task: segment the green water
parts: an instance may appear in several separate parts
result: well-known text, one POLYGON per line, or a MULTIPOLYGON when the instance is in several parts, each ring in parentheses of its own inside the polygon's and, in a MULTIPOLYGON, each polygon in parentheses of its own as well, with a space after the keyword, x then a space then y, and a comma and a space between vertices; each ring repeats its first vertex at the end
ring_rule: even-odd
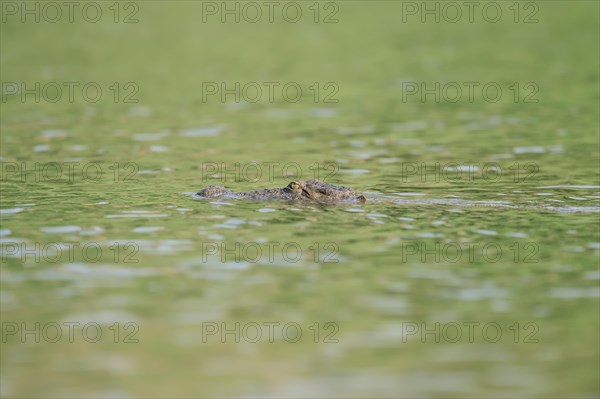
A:
POLYGON ((0 392, 3 397, 593 397, 599 396, 599 160, 599 4, 591 1, 496 2, 503 16, 494 24, 481 16, 482 2, 469 23, 466 14, 455 24, 446 8, 439 23, 411 13, 416 3, 387 1, 297 2, 304 16, 294 24, 275 11, 273 24, 264 16, 257 22, 229 18, 203 13, 221 2, 154 1, 130 3, 99 2, 103 17, 94 24, 82 18, 81 6, 52 24, 53 9, 40 10, 40 22, 25 20, 2 2, 1 51, 1 294, 2 326, 0 392), (322 205, 204 200, 192 195, 206 184, 219 184, 238 191, 284 186, 298 176, 351 186, 369 199, 365 204, 322 205), (231 91, 240 82, 240 102, 234 94, 206 93, 224 82, 231 91), (436 93, 440 96, 407 93, 424 82, 436 93), (33 94, 12 93, 24 83, 33 94), (466 82, 477 83, 470 102, 466 82), (302 98, 292 103, 295 88, 302 88, 302 98), (75 85, 71 102, 64 82, 75 85), (456 84, 463 95, 454 103, 456 84), (254 103, 256 85, 264 90, 254 103), (56 102, 56 84, 64 90, 56 102), (103 95, 94 103, 96 86, 103 95), (495 102, 494 87, 503 93, 495 102))

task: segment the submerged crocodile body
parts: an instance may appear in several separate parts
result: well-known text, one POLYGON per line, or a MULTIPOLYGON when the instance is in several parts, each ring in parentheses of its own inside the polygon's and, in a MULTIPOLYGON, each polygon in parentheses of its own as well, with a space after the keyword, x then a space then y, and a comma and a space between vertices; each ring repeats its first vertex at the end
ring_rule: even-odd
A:
POLYGON ((310 201, 322 203, 329 203, 355 201, 363 202, 367 201, 365 197, 356 193, 353 189, 345 186, 339 186, 314 180, 306 181, 294 181, 290 183, 284 188, 265 189, 261 190, 246 192, 234 192, 221 186, 208 186, 199 191, 196 195, 206 198, 238 199, 257 200, 276 200, 299 201, 310 201))

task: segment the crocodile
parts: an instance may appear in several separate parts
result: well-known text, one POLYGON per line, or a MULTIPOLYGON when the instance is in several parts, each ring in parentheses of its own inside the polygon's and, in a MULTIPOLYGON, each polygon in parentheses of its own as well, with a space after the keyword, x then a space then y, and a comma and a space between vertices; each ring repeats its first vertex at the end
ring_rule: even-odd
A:
POLYGON ((321 203, 329 203, 357 201, 363 203, 367 200, 363 195, 359 195, 351 188, 344 186, 338 186, 312 179, 307 181, 292 181, 284 188, 273 188, 247 192, 235 192, 221 186, 210 185, 200 190, 197 195, 204 198, 238 199, 257 200, 276 200, 299 201, 309 201, 321 203))

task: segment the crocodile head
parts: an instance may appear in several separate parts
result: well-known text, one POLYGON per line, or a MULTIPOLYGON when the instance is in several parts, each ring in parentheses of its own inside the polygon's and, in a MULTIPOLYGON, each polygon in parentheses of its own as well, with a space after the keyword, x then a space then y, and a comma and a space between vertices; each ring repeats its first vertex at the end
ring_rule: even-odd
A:
POLYGON ((230 193, 231 191, 222 186, 210 185, 198 191, 197 195, 208 198, 214 198, 222 196, 225 194, 230 193))
POLYGON ((342 186, 338 186, 314 180, 303 181, 297 180, 291 182, 284 188, 265 189, 256 191, 244 192, 233 192, 224 187, 211 185, 204 188, 196 194, 205 198, 216 198, 218 197, 240 199, 267 200, 303 200, 324 203, 329 203, 345 201, 355 201, 366 202, 365 196, 358 196, 355 191, 348 187, 342 186))
POLYGON ((293 194, 296 198, 301 199, 312 199, 311 192, 307 191, 306 183, 303 181, 291 181, 283 190, 287 193, 293 194))
POLYGON ((359 196, 355 191, 348 187, 342 186, 338 186, 316 180, 310 180, 306 181, 292 181, 285 189, 296 193, 300 198, 320 202, 333 202, 355 200, 362 202, 366 201, 365 197, 361 195, 359 196))

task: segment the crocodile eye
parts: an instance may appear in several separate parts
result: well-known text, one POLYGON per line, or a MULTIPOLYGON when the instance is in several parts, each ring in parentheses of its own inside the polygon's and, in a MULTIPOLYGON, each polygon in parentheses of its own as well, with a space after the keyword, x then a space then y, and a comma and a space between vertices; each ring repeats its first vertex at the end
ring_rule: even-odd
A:
POLYGON ((301 186, 296 182, 291 182, 289 186, 291 189, 295 190, 299 188, 301 186))

